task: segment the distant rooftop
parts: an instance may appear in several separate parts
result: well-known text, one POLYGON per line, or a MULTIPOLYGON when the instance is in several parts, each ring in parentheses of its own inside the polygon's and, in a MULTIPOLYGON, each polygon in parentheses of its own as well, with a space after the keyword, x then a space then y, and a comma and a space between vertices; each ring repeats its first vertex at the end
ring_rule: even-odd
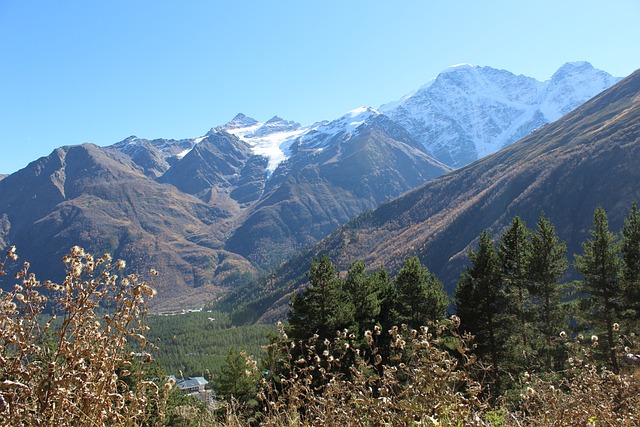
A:
POLYGON ((206 386, 209 382, 203 377, 189 377, 185 379, 178 379, 174 376, 170 376, 176 380, 176 385, 181 389, 188 389, 197 388, 201 386, 206 386))

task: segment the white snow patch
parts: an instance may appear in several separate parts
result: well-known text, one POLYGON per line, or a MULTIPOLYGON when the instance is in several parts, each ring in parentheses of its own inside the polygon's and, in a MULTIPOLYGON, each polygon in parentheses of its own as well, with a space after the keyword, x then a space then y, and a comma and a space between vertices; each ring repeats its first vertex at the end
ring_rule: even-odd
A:
POLYGON ((269 158, 268 169, 269 173, 273 172, 281 162, 287 159, 289 154, 289 149, 294 140, 308 131, 309 127, 304 127, 293 131, 277 132, 261 137, 243 137, 252 132, 247 132, 237 136, 247 142, 252 148, 255 154, 265 156, 269 158))
POLYGON ((193 149, 190 148, 188 149, 186 149, 176 154, 175 158, 181 159, 193 149))

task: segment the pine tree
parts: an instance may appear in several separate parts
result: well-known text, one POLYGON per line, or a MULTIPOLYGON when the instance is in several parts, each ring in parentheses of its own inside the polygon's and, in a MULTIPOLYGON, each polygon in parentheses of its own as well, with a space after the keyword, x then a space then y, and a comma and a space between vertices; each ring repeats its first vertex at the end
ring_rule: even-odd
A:
POLYGON ((559 332, 562 322, 562 305, 563 287, 558 283, 568 268, 568 262, 566 256, 566 244, 560 241, 551 222, 542 212, 536 229, 531 239, 531 254, 528 267, 530 280, 529 292, 533 298, 537 328, 544 337, 542 352, 545 357, 545 366, 550 371, 552 367, 552 356, 554 352, 554 338, 559 332))
POLYGON ((625 305, 630 312, 628 316, 629 320, 638 320, 640 317, 640 212, 637 207, 637 203, 634 201, 631 209, 625 221, 622 231, 622 242, 621 247, 623 275, 623 289, 625 305))
POLYGON ((501 329, 503 325, 501 321, 504 313, 505 301, 500 275, 500 262, 490 235, 486 230, 479 236, 479 246, 477 251, 470 251, 471 266, 463 273, 457 286, 455 295, 457 312, 462 321, 461 328, 475 335, 475 342, 477 346, 477 355, 481 358, 489 358, 498 390, 499 382, 498 371, 503 357, 505 334, 501 329))
POLYGON ((613 370, 618 373, 618 364, 615 352, 614 322, 619 313, 620 308, 621 290, 622 263, 619 257, 619 244, 615 235, 609 230, 607 215, 603 208, 599 207, 595 210, 593 222, 595 228, 589 232, 592 237, 583 243, 584 255, 577 255, 575 261, 575 269, 583 275, 582 291, 588 295, 587 304, 588 316, 592 319, 596 327, 604 329, 607 338, 603 349, 613 370))
POLYGON ((381 293, 388 279, 386 271, 383 269, 373 272, 367 272, 365 263, 362 261, 357 261, 352 263, 344 281, 344 288, 348 299, 350 316, 354 322, 353 329, 362 332, 373 327, 381 311, 382 297, 381 293))
POLYGON ((516 321, 519 332, 519 344, 525 352, 529 344, 528 333, 528 309, 528 302, 529 298, 528 291, 528 266, 531 253, 529 233, 525 223, 517 216, 512 220, 510 228, 502 236, 498 249, 503 284, 508 302, 506 309, 508 316, 516 321))
POLYGON ((257 406, 256 395, 258 390, 259 376, 251 360, 245 353, 234 350, 230 350, 226 356, 225 363, 220 369, 218 376, 218 382, 217 391, 223 398, 234 398, 239 402, 246 406, 253 407, 257 406))
POLYGON ((309 285, 304 291, 293 296, 290 303, 289 320, 289 331, 292 338, 305 339, 317 334, 322 338, 333 338, 338 330, 348 326, 352 323, 346 302, 346 295, 343 289, 341 280, 335 266, 325 254, 320 259, 313 262, 309 273, 309 285))
POLYGON ((396 310, 398 314, 398 322, 409 325, 415 328, 426 325, 431 322, 444 318, 449 300, 441 282, 423 265, 417 257, 409 257, 395 278, 397 297, 396 310))

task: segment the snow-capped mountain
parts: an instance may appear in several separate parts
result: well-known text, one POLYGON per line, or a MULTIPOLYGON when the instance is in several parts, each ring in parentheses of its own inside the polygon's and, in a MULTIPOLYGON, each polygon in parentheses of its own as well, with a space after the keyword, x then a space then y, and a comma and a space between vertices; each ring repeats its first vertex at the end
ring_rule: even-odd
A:
POLYGON ((299 144, 307 148, 325 148, 330 141, 337 136, 340 136, 347 139, 351 137, 356 129, 370 118, 382 114, 370 107, 359 107, 330 122, 326 121, 317 124, 308 129, 300 139, 299 144))
POLYGON ((276 116, 265 122, 260 122, 239 112, 229 123, 213 128, 209 131, 208 135, 219 132, 226 132, 236 136, 251 146, 256 155, 266 156, 269 160, 267 169, 269 173, 273 172, 280 163, 288 158, 290 154, 289 149, 294 140, 310 130, 310 126, 304 127, 293 121, 288 121, 276 116))
POLYGON ((383 105, 380 110, 401 125, 423 144, 435 158, 452 167, 459 167, 492 153, 526 136, 536 129, 557 119, 620 80, 586 62, 565 63, 548 81, 541 82, 533 78, 514 74, 508 71, 465 64, 451 67, 441 73, 434 79, 416 91, 407 95, 398 101, 383 105))
MULTIPOLYGON (((22 248, 25 259, 59 260, 71 244, 79 244, 95 254, 106 251, 130 260, 132 269, 158 268, 166 279, 161 285, 158 297, 184 308, 186 294, 194 305, 217 296, 222 286, 233 286, 245 276, 274 266, 297 251, 314 244, 357 215, 451 171, 450 167, 433 158, 432 153, 456 167, 496 150, 556 118, 617 80, 583 62, 564 65, 547 83, 488 67, 460 66, 450 68, 417 91, 379 110, 362 106, 335 119, 304 126, 275 116, 264 123, 242 114, 201 136, 183 140, 128 138, 107 148, 90 144, 62 147, 0 181, 0 248, 10 242, 22 248), (129 258, 135 254, 151 254, 129 258)), ((462 187, 477 180, 473 175, 462 187)))

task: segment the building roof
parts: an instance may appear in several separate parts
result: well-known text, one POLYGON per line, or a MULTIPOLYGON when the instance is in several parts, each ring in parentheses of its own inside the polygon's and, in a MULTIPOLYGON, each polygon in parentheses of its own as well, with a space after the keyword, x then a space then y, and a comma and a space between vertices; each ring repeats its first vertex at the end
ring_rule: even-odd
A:
POLYGON ((189 389, 207 385, 208 381, 203 377, 189 377, 185 379, 176 379, 176 385, 181 389, 189 389))

